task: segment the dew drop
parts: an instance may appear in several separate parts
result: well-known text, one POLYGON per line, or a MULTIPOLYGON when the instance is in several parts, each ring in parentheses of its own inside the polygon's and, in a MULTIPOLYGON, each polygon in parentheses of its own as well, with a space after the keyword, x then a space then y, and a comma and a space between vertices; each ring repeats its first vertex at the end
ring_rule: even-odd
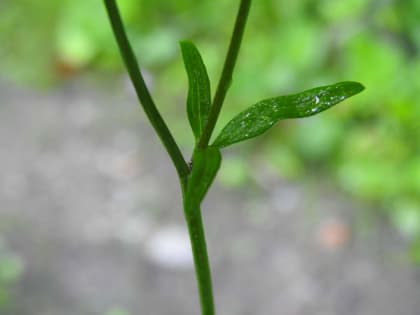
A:
POLYGON ((317 104, 321 101, 320 100, 318 96, 315 96, 315 104, 317 104))

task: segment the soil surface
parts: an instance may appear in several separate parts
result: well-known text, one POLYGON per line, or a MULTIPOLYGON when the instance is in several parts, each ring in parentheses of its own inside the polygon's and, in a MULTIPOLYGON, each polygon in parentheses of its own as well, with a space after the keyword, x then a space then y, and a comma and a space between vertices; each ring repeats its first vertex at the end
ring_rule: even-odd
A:
MULTIPOLYGON (((115 86, 100 90, 87 83, 69 84, 52 92, 36 92, 13 86, 4 82, 0 83, 0 234, 8 246, 24 262, 24 273, 14 290, 15 304, 6 315, 94 315, 117 314, 111 310, 123 309, 130 315, 198 315, 199 309, 196 286, 175 171, 156 137, 136 104, 136 98, 123 80, 115 86)), ((265 170, 258 169, 249 174, 255 184, 243 189, 223 187, 218 181, 207 197, 203 207, 218 315, 420 315, 420 273, 404 259, 405 243, 392 228, 366 208, 320 186, 309 188, 307 184, 287 182, 265 170)))

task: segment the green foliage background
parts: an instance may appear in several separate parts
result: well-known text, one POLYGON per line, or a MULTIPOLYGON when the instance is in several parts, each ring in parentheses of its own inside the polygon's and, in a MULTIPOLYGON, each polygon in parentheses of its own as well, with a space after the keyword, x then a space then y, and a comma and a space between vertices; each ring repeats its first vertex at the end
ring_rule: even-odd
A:
POLYGON ((0 312, 1 314, 13 312, 13 308, 16 302, 14 293, 17 285, 24 270, 24 266, 22 260, 17 256, 12 253, 8 248, 3 240, 0 234, 0 312))
MULTIPOLYGON (((221 119, 220 126, 240 110, 264 98, 295 92, 315 86, 346 80, 361 81, 367 88, 362 94, 326 113, 309 119, 283 123, 264 136, 263 142, 252 141, 248 148, 260 145, 258 163, 262 160, 281 176, 293 179, 302 177, 310 172, 319 176, 327 174, 344 191, 389 213, 392 220, 414 243, 420 243, 420 60, 420 0, 297 0, 265 0, 254 2, 246 32, 242 51, 232 87, 221 119)), ((50 86, 86 72, 97 74, 98 78, 118 76, 124 70, 100 0, 37 1, 33 0, 0 1, 0 72, 2 77, 31 84, 50 86)), ((185 0, 119 0, 119 4, 140 62, 153 77, 153 89, 158 103, 183 143, 192 143, 184 112, 187 82, 180 55, 178 41, 182 39, 194 40, 202 53, 214 87, 226 49, 238 1, 226 0, 207 1, 185 0)), ((237 185, 248 179, 243 173, 250 164, 233 156, 226 175, 221 177, 229 185, 237 185)), ((413 251, 420 261, 420 250, 413 251)))

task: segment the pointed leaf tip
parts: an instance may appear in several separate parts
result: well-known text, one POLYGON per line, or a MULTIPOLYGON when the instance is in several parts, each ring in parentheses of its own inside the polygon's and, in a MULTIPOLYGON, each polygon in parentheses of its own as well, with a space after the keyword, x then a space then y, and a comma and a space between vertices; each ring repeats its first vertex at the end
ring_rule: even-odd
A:
POLYGON ((319 113, 352 96, 364 90, 364 86, 358 82, 346 81, 331 85, 314 88, 297 94, 282 96, 261 101, 250 107, 233 118, 224 128, 216 139, 213 145, 220 148, 260 135, 281 119, 308 117, 319 113))
POLYGON ((187 110, 188 118, 196 140, 200 138, 205 125, 206 125, 211 105, 210 83, 205 65, 199 52, 195 45, 191 42, 187 41, 181 41, 180 44, 183 58, 188 77, 189 85, 187 104, 187 110))

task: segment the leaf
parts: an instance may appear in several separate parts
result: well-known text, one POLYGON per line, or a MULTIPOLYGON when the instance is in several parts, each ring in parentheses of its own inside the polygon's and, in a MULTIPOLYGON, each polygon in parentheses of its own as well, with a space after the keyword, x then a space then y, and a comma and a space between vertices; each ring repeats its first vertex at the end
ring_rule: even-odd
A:
POLYGON ((211 100, 210 83, 206 69, 200 54, 198 50, 192 42, 184 41, 180 43, 184 62, 188 77, 189 82, 189 86, 187 102, 187 112, 189 121, 197 142, 200 137, 207 122, 211 104, 211 100))
POLYGON ((261 101, 250 107, 233 118, 224 128, 216 139, 213 145, 220 148, 225 147, 234 143, 260 135, 281 119, 296 118, 300 118, 314 115, 321 112, 346 99, 362 91, 364 88, 360 83, 354 82, 341 82, 333 85, 319 87, 304 91, 297 94, 282 96, 261 101))
POLYGON ((192 160, 193 161, 192 168, 192 172, 188 183, 187 192, 187 199, 191 202, 196 206, 200 204, 204 198, 216 175, 220 167, 221 161, 221 154, 219 149, 215 147, 209 146, 209 147, 202 149, 197 148, 194 152, 192 160))

